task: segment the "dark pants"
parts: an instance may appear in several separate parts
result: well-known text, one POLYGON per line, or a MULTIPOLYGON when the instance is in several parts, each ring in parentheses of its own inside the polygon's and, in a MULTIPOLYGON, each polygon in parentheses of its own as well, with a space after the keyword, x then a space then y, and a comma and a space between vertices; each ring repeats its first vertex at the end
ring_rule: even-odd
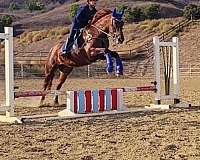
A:
POLYGON ((68 40, 65 47, 66 53, 70 51, 71 50, 74 43, 77 39, 80 34, 80 28, 74 23, 72 23, 72 25, 68 40))

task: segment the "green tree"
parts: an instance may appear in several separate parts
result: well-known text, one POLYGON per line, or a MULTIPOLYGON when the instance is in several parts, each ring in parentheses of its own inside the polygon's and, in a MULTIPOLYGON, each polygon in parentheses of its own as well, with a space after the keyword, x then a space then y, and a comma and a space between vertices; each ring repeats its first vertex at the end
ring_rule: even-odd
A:
POLYGON ((128 8, 125 13, 125 21, 130 22, 138 22, 144 20, 144 14, 142 9, 138 7, 133 7, 135 8, 128 8))
POLYGON ((4 32, 4 27, 7 27, 11 25, 13 21, 11 16, 7 15, 3 16, 0 20, 0 32, 4 32))
POLYGON ((73 3, 70 7, 70 16, 73 17, 77 14, 77 11, 79 7, 79 5, 75 3, 73 3))
POLYGON ((132 9, 132 14, 131 12, 132 17, 132 21, 137 22, 141 21, 145 19, 144 16, 144 14, 141 8, 137 7, 136 7, 132 9))
POLYGON ((148 5, 148 6, 144 8, 144 14, 147 19, 159 19, 161 16, 160 5, 154 4, 150 4, 152 5, 148 5))
POLYGON ((46 7, 45 6, 42 2, 41 0, 26 0, 25 3, 25 7, 32 12, 32 11, 37 10, 42 10, 46 7))
POLYGON ((11 25, 13 21, 12 22, 12 17, 8 15, 4 15, 6 16, 3 16, 1 20, 4 26, 10 26, 11 25))
POLYGON ((11 10, 11 11, 19 9, 16 3, 15 2, 11 2, 9 6, 9 10, 11 10))
POLYGON ((2 21, 0 19, 0 33, 4 32, 4 27, 2 21))
POLYGON ((192 19, 191 18, 195 19, 199 19, 200 17, 200 7, 196 5, 192 4, 187 5, 184 9, 184 17, 188 19, 192 19))
POLYGON ((117 11, 117 12, 121 12, 123 9, 127 9, 128 8, 124 5, 120 5, 116 7, 117 11))
POLYGON ((125 21, 128 22, 132 22, 132 9, 131 8, 127 8, 126 12, 125 13, 125 21))

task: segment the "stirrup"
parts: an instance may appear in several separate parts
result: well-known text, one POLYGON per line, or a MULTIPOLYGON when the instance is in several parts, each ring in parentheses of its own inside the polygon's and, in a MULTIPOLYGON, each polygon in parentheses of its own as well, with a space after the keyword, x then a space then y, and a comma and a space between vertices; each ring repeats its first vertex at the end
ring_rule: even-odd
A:
POLYGON ((65 58, 66 58, 70 57, 71 53, 71 51, 64 51, 62 55, 61 56, 65 58))

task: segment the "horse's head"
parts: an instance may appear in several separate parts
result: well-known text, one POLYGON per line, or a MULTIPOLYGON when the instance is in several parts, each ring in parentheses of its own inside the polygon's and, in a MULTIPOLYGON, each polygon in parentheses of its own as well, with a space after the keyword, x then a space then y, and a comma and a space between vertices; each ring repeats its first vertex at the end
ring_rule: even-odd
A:
POLYGON ((124 10, 119 13, 118 14, 115 8, 114 11, 112 13, 111 26, 110 24, 109 31, 112 35, 113 34, 114 39, 115 39, 117 44, 122 44, 124 41, 123 28, 124 24, 123 19, 124 14, 124 10))
POLYGON ((111 11, 107 9, 101 9, 103 10, 99 10, 94 17, 92 22, 92 26, 97 29, 99 33, 103 33, 111 37, 115 40, 117 44, 122 44, 124 40, 123 29, 124 22, 123 21, 124 10, 119 13, 118 14, 115 8, 114 11, 111 11))

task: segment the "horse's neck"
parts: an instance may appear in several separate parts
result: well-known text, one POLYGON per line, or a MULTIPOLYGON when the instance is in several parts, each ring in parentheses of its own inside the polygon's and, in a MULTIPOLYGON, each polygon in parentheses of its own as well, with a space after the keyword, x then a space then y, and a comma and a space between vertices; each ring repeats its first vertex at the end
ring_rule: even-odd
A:
POLYGON ((101 31, 108 33, 109 29, 110 22, 111 22, 109 14, 108 16, 105 17, 107 18, 103 18, 97 21, 97 22, 91 25, 94 27, 97 31, 98 29, 97 33, 98 32, 100 36, 102 33, 101 31))

